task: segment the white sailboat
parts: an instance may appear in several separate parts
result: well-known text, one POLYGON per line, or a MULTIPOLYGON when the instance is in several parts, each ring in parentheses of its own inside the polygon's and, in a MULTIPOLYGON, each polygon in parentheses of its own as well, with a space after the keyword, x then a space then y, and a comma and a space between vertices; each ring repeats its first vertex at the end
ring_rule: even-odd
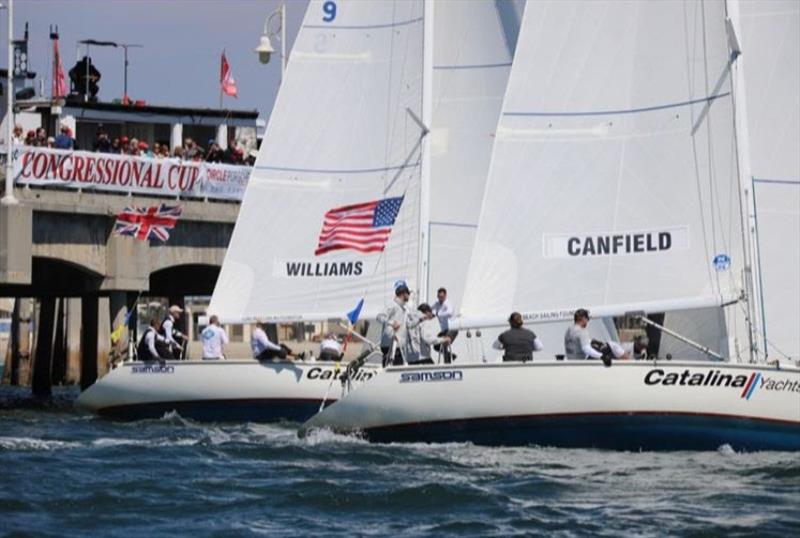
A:
MULTIPOLYGON (((417 368, 390 367, 305 423, 301 433, 320 426, 342 432, 357 432, 374 441, 469 441, 488 444, 533 444, 624 449, 714 449, 726 443, 737 449, 800 449, 800 369, 790 361, 772 365, 752 362, 756 341, 748 209, 740 174, 747 161, 737 127, 740 85, 735 67, 741 44, 734 2, 541 2, 527 3, 497 134, 475 247, 468 275, 461 327, 500 326, 512 310, 520 310, 529 324, 568 319, 576 308, 587 306, 595 317, 704 308, 723 310, 727 334, 734 343, 725 361, 618 361, 609 369, 597 361, 555 361, 534 359, 533 363, 461 364, 417 368)), ((561 341, 544 344, 559 350, 561 341)))
MULTIPOLYGON (((499 14, 508 7, 489 1, 434 2, 394 0, 377 2, 311 1, 295 44, 209 309, 224 322, 300 322, 340 318, 361 299, 365 299, 360 318, 371 319, 393 298, 393 283, 402 278, 420 296, 426 295, 428 277, 447 283, 456 298, 463 286, 496 124, 511 62, 511 46, 499 14), (363 221, 364 211, 382 216, 381 226, 365 231, 346 219, 350 213, 363 221), (429 206, 441 219, 429 223, 429 206)), ((79 396, 79 406, 109 416, 131 418, 153 417, 174 410, 187 417, 218 420, 303 420, 340 395, 339 371, 333 364, 296 362, 261 363, 252 360, 218 361, 179 361, 156 367, 126 362, 79 396)), ((378 370, 367 367, 353 381, 364 381, 378 370)))

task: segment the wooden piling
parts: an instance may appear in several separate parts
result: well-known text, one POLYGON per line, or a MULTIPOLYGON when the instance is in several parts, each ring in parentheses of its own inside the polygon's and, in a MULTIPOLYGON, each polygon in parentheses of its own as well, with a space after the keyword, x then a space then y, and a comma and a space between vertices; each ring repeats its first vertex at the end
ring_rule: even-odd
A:
POLYGON ((39 300, 39 313, 34 331, 35 337, 35 354, 32 367, 32 391, 35 396, 42 397, 47 397, 52 395, 51 376, 54 332, 56 311, 56 297, 44 297, 39 300))

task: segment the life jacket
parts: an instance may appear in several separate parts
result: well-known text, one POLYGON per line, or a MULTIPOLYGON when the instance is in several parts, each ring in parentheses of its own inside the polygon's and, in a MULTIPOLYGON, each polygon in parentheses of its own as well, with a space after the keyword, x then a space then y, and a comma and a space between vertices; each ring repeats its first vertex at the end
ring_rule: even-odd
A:
POLYGON ((148 327, 145 331, 140 340, 137 346, 137 354, 138 360, 143 361, 147 361, 158 360, 160 357, 154 357, 151 352, 146 342, 146 338, 149 332, 156 330, 152 327, 148 327))

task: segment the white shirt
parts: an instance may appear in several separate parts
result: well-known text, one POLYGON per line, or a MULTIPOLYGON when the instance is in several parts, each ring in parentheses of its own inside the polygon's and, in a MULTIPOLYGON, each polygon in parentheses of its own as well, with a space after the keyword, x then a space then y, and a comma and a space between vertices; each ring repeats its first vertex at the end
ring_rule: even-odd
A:
POLYGON ((432 354, 432 347, 437 344, 441 344, 445 339, 438 336, 440 329, 440 322, 436 318, 432 318, 421 321, 417 327, 419 347, 419 360, 430 359, 432 354))
POLYGON ((323 351, 327 350, 335 352, 337 354, 341 354, 341 346, 338 341, 332 338, 326 338, 321 342, 320 346, 320 350, 323 351))
POLYGON ((171 313, 164 321, 162 325, 165 334, 163 336, 166 342, 176 346, 180 345, 173 337, 174 324, 175 320, 171 313))
POLYGON ((580 360, 588 358, 593 358, 597 359, 602 358, 602 354, 591 347, 591 338, 587 329, 576 324, 569 327, 565 333, 564 340, 566 358, 570 360, 580 360))
POLYGON ((264 351, 268 349, 278 351, 282 350, 280 346, 273 343, 269 340, 264 330, 259 327, 256 327, 251 334, 251 349, 254 357, 256 358, 264 351))
POLYGON ((439 320, 441 331, 447 331, 448 327, 449 319, 455 315, 455 310, 449 301, 447 299, 443 302, 436 301, 431 307, 434 314, 439 320))
POLYGON ((217 359, 223 357, 223 346, 229 343, 228 335, 224 329, 216 325, 209 325, 202 331, 201 336, 203 344, 203 359, 217 359))
POLYGON ((392 304, 376 316, 377 321, 383 324, 383 328, 381 342, 381 347, 391 348, 393 342, 396 338, 400 351, 404 354, 407 352, 406 347, 408 344, 408 329, 407 324, 409 311, 410 307, 408 303, 403 303, 399 298, 395 298, 392 304), (395 330, 392 325, 396 322, 400 326, 395 330))

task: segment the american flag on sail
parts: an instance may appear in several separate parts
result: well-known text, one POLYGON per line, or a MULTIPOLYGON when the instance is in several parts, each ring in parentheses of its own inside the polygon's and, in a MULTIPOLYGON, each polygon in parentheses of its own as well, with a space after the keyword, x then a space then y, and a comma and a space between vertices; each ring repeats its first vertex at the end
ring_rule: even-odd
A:
POLYGON ((139 240, 159 240, 165 243, 169 237, 169 230, 175 227, 182 210, 181 206, 169 206, 163 203, 159 206, 148 207, 128 206, 117 216, 113 232, 116 235, 123 235, 132 236, 139 240))
POLYGON ((349 249, 367 253, 384 250, 404 197, 396 197, 334 208, 325 213, 324 220, 315 255, 320 255, 330 251, 349 249))

